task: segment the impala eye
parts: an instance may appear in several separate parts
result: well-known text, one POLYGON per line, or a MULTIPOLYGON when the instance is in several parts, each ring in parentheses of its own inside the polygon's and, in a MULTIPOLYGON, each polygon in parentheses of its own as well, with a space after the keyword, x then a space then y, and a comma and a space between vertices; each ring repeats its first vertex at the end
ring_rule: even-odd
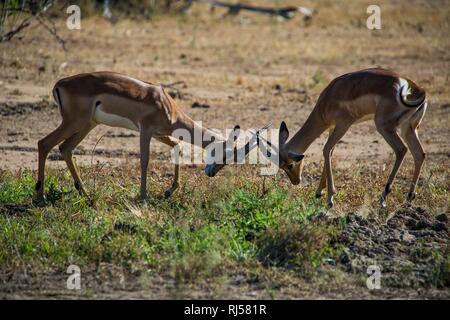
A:
POLYGON ((287 168, 289 170, 293 169, 294 165, 293 163, 292 163, 288 165, 287 168))

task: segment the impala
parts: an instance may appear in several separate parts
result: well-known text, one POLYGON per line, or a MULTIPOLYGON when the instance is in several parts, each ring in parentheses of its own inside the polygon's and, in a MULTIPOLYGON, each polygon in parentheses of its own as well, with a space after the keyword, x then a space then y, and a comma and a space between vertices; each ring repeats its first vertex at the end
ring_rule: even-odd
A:
MULTIPOLYGON (((44 187, 45 163, 48 154, 53 147, 62 142, 59 148, 62 155, 74 180, 75 188, 83 195, 87 195, 79 175, 78 170, 72 159, 72 151, 86 136, 91 130, 99 124, 130 129, 140 133, 140 158, 141 176, 140 199, 146 199, 146 189, 147 171, 149 159, 150 142, 153 137, 164 144, 174 147, 179 143, 170 136, 176 129, 184 129, 193 135, 195 130, 199 130, 203 135, 211 138, 202 139, 201 147, 206 148, 212 143, 218 145, 210 150, 230 150, 226 147, 234 144, 239 130, 239 126, 235 127, 229 138, 225 139, 208 129, 201 127, 179 109, 174 101, 161 86, 135 79, 125 75, 111 72, 95 72, 76 75, 58 80, 53 89, 53 95, 58 105, 62 118, 61 125, 44 138, 38 142, 39 163, 38 168, 38 179, 36 184, 37 202, 44 201, 44 187)), ((174 177, 172 185, 165 193, 166 198, 172 195, 179 185, 179 163, 176 161, 174 177)), ((238 151, 234 146, 234 154, 238 151)), ((250 149, 247 142, 246 150, 250 149)))
MULTIPOLYGON (((279 167, 285 171, 293 185, 299 184, 303 163, 303 154, 308 148, 324 131, 329 130, 328 139, 323 149, 324 165, 319 185, 315 197, 320 197, 324 188, 327 187, 327 200, 329 209, 333 206, 333 197, 335 189, 331 164, 331 157, 335 146, 353 124, 373 119, 377 130, 384 138, 394 151, 396 159, 382 194, 380 202, 382 207, 386 206, 387 196, 392 190, 392 184, 402 163, 406 153, 409 148, 414 159, 415 168, 413 177, 406 200, 412 201, 416 195, 415 191, 417 183, 425 157, 425 153, 418 137, 418 128, 424 116, 427 106, 426 92, 412 81, 389 70, 378 68, 373 68, 345 74, 335 79, 323 90, 313 110, 300 130, 287 142, 289 132, 285 122, 281 122, 278 145, 279 167)), ((207 171, 215 175, 221 168, 212 163, 207 171)))

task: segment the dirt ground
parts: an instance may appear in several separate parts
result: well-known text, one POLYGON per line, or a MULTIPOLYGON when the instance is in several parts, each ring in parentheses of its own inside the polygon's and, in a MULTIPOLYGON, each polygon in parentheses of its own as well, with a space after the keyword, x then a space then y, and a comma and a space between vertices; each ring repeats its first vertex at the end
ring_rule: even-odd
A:
MULTIPOLYGON (((184 85, 168 90, 178 95, 176 100, 182 110, 208 127, 223 129, 239 124, 245 129, 257 127, 271 121, 277 127, 282 120, 286 121, 292 135, 305 121, 322 89, 335 77, 343 73, 376 66, 393 69, 427 89, 429 107, 419 131, 427 156, 425 167, 439 166, 448 167, 450 163, 450 37, 450 1, 421 1, 395 2, 379 1, 382 12, 382 29, 371 31, 365 27, 366 3, 362 1, 305 1, 304 5, 319 10, 310 23, 304 23, 300 17, 282 22, 252 14, 223 18, 220 9, 212 13, 202 7, 195 7, 187 17, 158 17, 149 21, 125 19, 112 23, 99 17, 82 19, 82 29, 71 31, 65 28, 63 19, 56 21, 60 35, 67 40, 67 52, 47 33, 40 28, 30 28, 21 36, 0 45, 0 170, 37 169, 37 141, 57 127, 61 119, 51 94, 52 85, 60 78, 82 72, 109 70, 126 73, 142 80, 166 84, 183 81, 184 85), (207 104, 209 108, 191 108, 195 102, 207 104)), ((383 168, 390 169, 394 153, 376 130, 372 121, 353 126, 336 148, 333 158, 335 168, 363 167, 368 170, 383 168)), ((77 164, 107 163, 113 165, 138 162, 139 141, 136 133, 122 129, 99 126, 90 133, 77 150, 77 164)), ((130 286, 114 287, 114 294, 108 287, 97 298, 133 298, 148 297, 162 280, 151 276, 145 291, 134 290, 135 280, 130 286)), ((326 138, 325 134, 309 148, 304 170, 321 165, 322 148, 326 138)), ((170 150, 158 142, 152 142, 152 162, 168 162, 170 150)), ((241 298, 270 298, 265 289, 259 290, 257 285, 245 283, 239 292, 250 292, 241 298)), ((290 291, 277 297, 335 298, 339 293, 313 292, 310 296, 299 290, 294 297, 290 291)), ((31 296, 40 285, 27 278, 23 281, 26 294, 15 293, 18 297, 31 296)), ((220 295, 212 287, 211 294, 200 292, 197 297, 233 297, 231 286, 220 295)), ((49 167, 65 166, 56 149, 50 156, 49 167)), ((174 291, 185 292, 178 287, 166 292, 156 291, 149 296, 174 297, 174 291)), ((19 273, 14 288, 2 290, 13 296, 21 281, 19 273)), ((365 292, 349 292, 348 297, 371 297, 365 292)), ((357 245, 354 254, 371 257, 357 245)), ((48 297, 54 296, 51 285, 44 288, 48 297)), ((57 283, 58 275, 50 275, 49 283, 57 283)), ((404 165, 411 166, 412 159, 409 153, 404 165)), ((403 237, 404 231, 400 232, 389 237, 403 237)), ((427 228, 433 228, 436 222, 430 222, 427 228)), ((391 297, 402 295, 400 290, 391 297)), ((293 284, 301 289, 303 283, 293 284)), ((397 241, 408 241, 404 237, 397 241)), ((446 296, 441 292, 438 297, 446 296)))
MULTIPOLYGON (((36 149, 38 140, 56 128, 60 121, 60 116, 52 101, 51 88, 57 79, 81 72, 111 70, 125 73, 144 80, 162 83, 184 81, 185 85, 180 87, 182 99, 176 99, 181 108, 195 120, 213 128, 231 128, 236 124, 248 128, 260 126, 270 121, 276 126, 284 119, 293 133, 300 127, 313 107, 319 93, 331 79, 343 73, 368 67, 379 66, 393 69, 417 82, 427 90, 430 102, 426 116, 420 129, 420 135, 427 151, 429 163, 449 163, 449 98, 450 43, 448 35, 448 2, 442 1, 443 7, 418 1, 406 8, 401 4, 382 3, 383 13, 383 29, 371 32, 361 24, 365 18, 365 8, 359 0, 345 4, 316 3, 318 14, 307 27, 300 18, 282 22, 249 14, 223 19, 220 12, 211 15, 200 8, 187 17, 157 18, 153 21, 134 21, 123 19, 114 25, 100 18, 82 19, 82 29, 71 31, 64 28, 63 21, 58 21, 60 33, 68 42, 68 52, 64 52, 52 37, 38 28, 28 30, 23 37, 0 45, 0 91, 0 163, 2 169, 14 170, 37 167, 36 149), (208 104, 210 108, 190 108, 195 101, 208 104), (418 11, 426 14, 418 16, 418 11)), ((335 166, 348 166, 356 162, 371 166, 382 166, 392 152, 371 122, 355 125, 346 135, 334 154, 335 166)), ((119 162, 138 152, 138 139, 136 135, 121 129, 97 127, 83 142, 80 148, 88 155, 78 157, 78 162, 105 161, 119 162), (104 155, 122 153, 120 160, 116 157, 90 156, 91 150, 102 136, 96 148, 105 150, 104 155)), ((307 152, 308 162, 319 162, 326 133, 307 152)), ((169 150, 155 142, 151 150, 167 159, 169 150)))

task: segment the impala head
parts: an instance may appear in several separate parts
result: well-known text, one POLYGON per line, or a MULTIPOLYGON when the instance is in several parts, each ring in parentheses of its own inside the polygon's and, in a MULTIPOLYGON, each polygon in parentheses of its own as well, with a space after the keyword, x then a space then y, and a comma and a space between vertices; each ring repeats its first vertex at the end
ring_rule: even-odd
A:
POLYGON ((205 171, 206 175, 210 177, 214 177, 227 163, 232 163, 236 157, 237 151, 236 145, 236 141, 239 135, 240 131, 240 126, 236 125, 233 130, 230 134, 227 140, 215 143, 217 144, 209 151, 208 158, 211 159, 215 159, 219 158, 222 160, 219 162, 215 161, 209 164, 205 167, 205 171), (217 151, 220 154, 216 154, 217 151))
POLYGON ((226 164, 232 163, 240 161, 248 155, 252 149, 259 145, 259 138, 258 138, 262 131, 266 130, 272 125, 269 123, 264 126, 260 128, 253 134, 253 138, 242 147, 238 148, 236 145, 236 141, 239 135, 240 131, 240 127, 236 126, 230 134, 228 138, 225 142, 219 142, 223 144, 214 149, 219 149, 220 154, 210 154, 207 156, 211 159, 221 159, 220 163, 216 161, 211 162, 207 165, 205 169, 205 173, 210 177, 214 177, 226 164))
POLYGON ((283 121, 280 126, 279 137, 279 167, 285 171, 289 178, 292 184, 297 185, 300 183, 300 179, 303 163, 304 155, 298 153, 292 150, 291 151, 286 143, 289 136, 289 132, 287 128, 286 123, 283 121))

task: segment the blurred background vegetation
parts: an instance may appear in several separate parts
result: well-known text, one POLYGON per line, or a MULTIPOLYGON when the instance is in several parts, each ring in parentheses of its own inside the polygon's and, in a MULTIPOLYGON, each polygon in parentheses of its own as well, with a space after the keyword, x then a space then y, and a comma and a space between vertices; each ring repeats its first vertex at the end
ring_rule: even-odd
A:
POLYGON ((184 11, 192 4, 192 0, 121 0, 76 0, 70 1, 64 0, 2 0, 0 3, 0 42, 9 40, 36 20, 42 24, 45 24, 44 19, 51 24, 50 18, 55 18, 66 14, 66 8, 71 5, 78 5, 82 10, 82 16, 102 15, 106 18, 110 19, 122 16, 128 16, 148 18, 155 14, 174 13, 180 13, 184 11))
MULTIPOLYGON (((70 4, 76 4, 83 8, 83 14, 90 15, 101 14, 108 15, 109 13, 115 16, 126 15, 149 17, 154 14, 169 13, 175 13, 180 12, 192 2, 191 0, 94 0, 80 0, 76 1, 70 1, 70 4)), ((62 3, 68 1, 58 1, 62 3)))
POLYGON ((293 18, 296 12, 300 12, 303 17, 303 21, 308 22, 316 12, 310 9, 291 5, 287 6, 285 1, 278 0, 274 1, 264 0, 257 1, 237 0, 220 1, 216 0, 128 0, 53 0, 1 0, 0 5, 0 42, 5 42, 22 33, 31 25, 36 24, 45 29, 55 37, 66 51, 64 38, 59 36, 55 20, 59 18, 67 17, 67 13, 72 15, 71 6, 76 5, 80 7, 80 18, 93 17, 102 17, 115 24, 119 19, 125 18, 149 20, 157 16, 179 15, 185 13, 196 3, 208 6, 212 14, 217 6, 225 9, 224 16, 234 16, 243 11, 250 11, 272 16, 282 20, 293 18))

